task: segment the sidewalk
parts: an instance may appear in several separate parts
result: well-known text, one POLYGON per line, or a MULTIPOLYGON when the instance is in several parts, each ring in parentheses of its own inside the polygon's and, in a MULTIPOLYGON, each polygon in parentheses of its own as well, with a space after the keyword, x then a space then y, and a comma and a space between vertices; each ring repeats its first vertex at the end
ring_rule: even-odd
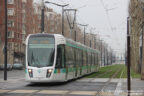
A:
MULTIPOLYGON (((124 78, 120 79, 113 79, 109 82, 113 83, 117 83, 116 89, 114 91, 112 90, 108 90, 108 93, 112 93, 110 92, 115 93, 111 96, 127 96, 127 79, 126 78, 122 79, 124 78)), ((131 82, 131 96, 144 96, 144 81, 143 81, 139 79, 132 79, 131 82)), ((108 81, 110 79, 108 78, 83 78, 76 81, 79 82, 86 82, 97 83, 95 82, 100 83, 104 83, 108 81)))
MULTIPOLYGON (((143 91, 144 93, 144 81, 139 79, 132 79, 131 82, 131 90, 134 91, 143 91)), ((127 81, 125 82, 123 82, 122 85, 123 90, 127 90, 127 81)))
POLYGON ((18 88, 18 87, 26 84, 26 82, 24 82, 25 77, 24 74, 24 70, 15 70, 7 71, 7 79, 5 82, 4 77, 4 73, 2 69, 0 72, 0 89, 7 89, 18 88))
MULTIPOLYGON (((131 79, 131 96, 144 96, 144 81, 143 81, 139 79, 131 79)), ((115 96, 121 96, 119 95, 126 96, 127 94, 127 79, 120 79, 117 85, 117 87, 115 91, 115 96)))

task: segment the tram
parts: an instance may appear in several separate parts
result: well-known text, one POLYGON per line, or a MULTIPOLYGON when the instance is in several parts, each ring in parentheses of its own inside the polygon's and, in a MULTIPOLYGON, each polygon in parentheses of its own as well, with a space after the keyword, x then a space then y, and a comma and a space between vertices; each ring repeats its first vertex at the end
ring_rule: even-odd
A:
POLYGON ((66 38, 62 35, 58 34, 50 34, 44 33, 41 33, 37 34, 30 34, 26 39, 26 58, 25 77, 26 81, 31 82, 63 82, 80 77, 87 74, 98 71, 100 64, 99 66, 100 56, 99 51, 95 49, 93 49, 84 45, 74 41, 66 38))

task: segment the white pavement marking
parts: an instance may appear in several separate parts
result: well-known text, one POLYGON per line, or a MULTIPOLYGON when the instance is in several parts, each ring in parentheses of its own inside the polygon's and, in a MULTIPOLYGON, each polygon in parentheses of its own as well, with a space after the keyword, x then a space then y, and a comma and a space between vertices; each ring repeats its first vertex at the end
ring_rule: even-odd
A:
POLYGON ((64 91, 60 90, 43 90, 37 93, 42 94, 66 94, 68 92, 70 91, 68 91, 62 90, 64 91))
POLYGON ((78 82, 106 82, 110 79, 108 78, 86 78, 82 79, 76 81, 78 82))
POLYGON ((9 93, 33 93, 39 90, 16 90, 8 92, 9 93))
POLYGON ((97 92, 95 91, 73 91, 69 93, 69 94, 73 95, 71 94, 76 95, 96 95, 97 92))
MULTIPOLYGON (((29 94, 33 93, 38 94, 47 94, 60 95, 58 94, 62 95, 66 94, 75 95, 83 95, 81 96, 87 95, 94 96, 98 93, 95 91, 76 91, 62 90, 0 90, 0 94, 7 93, 22 94, 26 93, 29 94)), ((100 92, 100 96, 116 96, 118 95, 116 95, 112 92, 100 92)), ((121 92, 118 96, 125 96, 128 94, 125 92, 121 92)), ((132 96, 136 96, 134 95, 133 94, 143 94, 141 93, 133 93, 132 95, 132 96)))
POLYGON ((11 90, 0 90, 0 93, 6 93, 11 90))
POLYGON ((112 79, 111 82, 115 83, 119 82, 119 79, 112 79))
POLYGON ((106 82, 110 79, 108 78, 95 78, 95 79, 91 81, 93 82, 106 82))
POLYGON ((117 85, 116 89, 114 93, 115 96, 119 96, 122 91, 121 89, 122 83, 122 82, 121 78, 124 72, 124 68, 123 71, 121 73, 118 84, 117 85))
POLYGON ((6 81, 2 79, 0 79, 0 83, 10 83, 8 82, 13 83, 20 82, 26 79, 22 78, 19 78, 21 79, 9 79, 6 81))
POLYGON ((121 88, 122 84, 122 80, 119 80, 118 84, 117 85, 116 89, 114 93, 115 96, 119 96, 122 91, 121 88))
POLYGON ((114 96, 113 92, 100 92, 100 94, 98 95, 103 96, 114 96))

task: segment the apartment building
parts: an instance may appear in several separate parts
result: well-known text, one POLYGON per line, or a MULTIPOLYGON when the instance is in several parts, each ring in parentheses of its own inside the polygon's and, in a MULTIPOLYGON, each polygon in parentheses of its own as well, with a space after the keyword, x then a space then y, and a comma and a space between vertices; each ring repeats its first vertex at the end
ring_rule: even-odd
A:
MULTIPOLYGON (((8 64, 20 63, 24 64, 25 56, 25 40, 28 34, 39 33, 41 32, 41 8, 40 4, 32 2, 35 0, 7 0, 8 2, 7 10, 8 12, 8 24, 7 22, 8 28, 8 64)), ((45 25, 45 32, 47 33, 51 33, 62 34, 62 19, 61 14, 56 13, 53 9, 45 7, 44 14, 45 18, 44 19, 45 25)), ((0 64, 4 64, 4 56, 3 51, 5 36, 5 0, 0 0, 0 55, 1 53, 0 60, 0 64)), ((83 32, 79 26, 75 25, 75 27, 71 32, 68 21, 66 15, 64 18, 64 36, 71 39, 75 40, 75 30, 76 32, 76 41, 82 43, 83 43, 84 39, 84 35, 83 32)), ((86 37, 86 45, 90 46, 89 45, 90 36, 88 34, 86 37)))
MULTIPOLYGON (((34 19, 37 19, 35 15, 33 9, 34 11, 33 4, 33 0, 7 0, 7 8, 8 20, 7 24, 8 28, 8 47, 7 45, 8 51, 8 64, 20 63, 24 63, 25 49, 25 44, 24 44, 26 36, 31 33, 36 32, 34 31, 38 29, 34 29, 37 28, 37 24, 34 19)), ((1 41, 0 46, 0 53, 2 54, 0 58, 0 64, 3 64, 4 62, 3 60, 4 56, 2 51, 4 46, 5 32, 5 0, 1 0, 0 3, 0 37, 1 37, 0 40, 1 41)), ((39 21, 37 20, 36 20, 37 22, 39 21)))

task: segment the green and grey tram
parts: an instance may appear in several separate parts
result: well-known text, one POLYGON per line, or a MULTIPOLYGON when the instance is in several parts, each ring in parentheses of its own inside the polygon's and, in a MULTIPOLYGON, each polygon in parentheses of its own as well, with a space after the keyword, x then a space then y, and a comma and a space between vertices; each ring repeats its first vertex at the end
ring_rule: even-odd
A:
POLYGON ((40 34, 31 34, 27 37, 26 42, 26 60, 25 77, 26 81, 33 82, 63 82, 67 81, 71 79, 77 78, 90 73, 98 71, 99 67, 99 59, 100 61, 99 51, 95 49, 90 48, 84 45, 66 38, 63 36, 59 34, 50 34, 42 33, 40 34))

